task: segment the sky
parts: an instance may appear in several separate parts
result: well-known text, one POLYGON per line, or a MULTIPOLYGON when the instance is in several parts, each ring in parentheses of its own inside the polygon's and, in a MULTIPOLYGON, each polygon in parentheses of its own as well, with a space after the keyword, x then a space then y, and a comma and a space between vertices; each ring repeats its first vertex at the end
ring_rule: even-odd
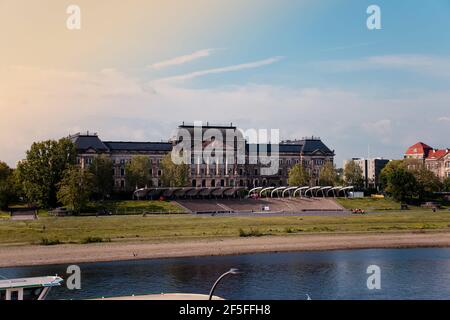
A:
POLYGON ((355 157, 379 157, 399 159, 409 145, 422 141, 436 148, 450 147, 450 0, 423 1, 411 0, 382 1, 348 0, 131 0, 127 1, 111 0, 0 0, 0 159, 13 167, 22 159, 33 141, 55 139, 82 131, 97 132, 102 140, 141 141, 166 141, 181 122, 206 121, 223 124, 232 123, 243 129, 279 129, 282 140, 317 135, 336 153, 336 163, 339 168, 344 159, 355 157), (381 30, 369 30, 366 25, 368 5, 378 5, 381 11, 381 30), (66 22, 70 15, 66 11, 70 4, 80 7, 81 25, 80 30, 68 30, 66 22))

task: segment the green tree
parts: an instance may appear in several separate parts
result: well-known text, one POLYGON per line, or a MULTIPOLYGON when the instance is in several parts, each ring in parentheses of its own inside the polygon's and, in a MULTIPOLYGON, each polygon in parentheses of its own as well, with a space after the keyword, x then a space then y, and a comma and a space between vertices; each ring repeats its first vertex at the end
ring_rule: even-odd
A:
POLYGON ((189 166, 186 164, 175 164, 171 158, 171 154, 167 154, 162 160, 161 165, 162 173, 161 180, 163 187, 183 187, 187 185, 189 174, 189 166))
POLYGON ((151 185, 151 165, 150 158, 145 156, 137 156, 132 158, 132 160, 126 164, 125 168, 125 172, 127 188, 131 190, 151 185))
POLYGON ((101 155, 94 158, 93 159, 89 167, 89 172, 93 175, 94 179, 94 193, 98 195, 101 199, 105 199, 112 192, 114 184, 113 173, 113 162, 107 155, 101 155))
POLYGON ((11 185, 12 180, 13 172, 11 168, 5 163, 0 161, 0 209, 6 209, 8 206, 13 196, 13 193, 11 189, 12 187, 12 183, 11 185))
POLYGON ((449 177, 445 179, 443 183, 442 190, 445 192, 450 192, 450 177, 449 177))
POLYGON ((70 166, 64 171, 62 180, 58 184, 58 190, 57 195, 58 201, 78 213, 87 203, 91 194, 93 193, 94 185, 94 175, 87 170, 81 168, 78 166, 70 166))
POLYGON ((426 168, 423 164, 421 167, 414 170, 412 172, 416 180, 416 185, 415 192, 419 199, 422 199, 432 194, 432 193, 440 191, 442 188, 442 183, 438 177, 431 171, 426 168))
POLYGON ((408 170, 406 163, 401 160, 396 160, 388 163, 383 169, 380 176, 380 181, 386 193, 391 196, 398 201, 405 201, 405 200, 413 197, 416 192, 417 184, 416 178, 410 170, 408 170))
POLYGON ((33 143, 31 147, 27 152, 26 159, 20 162, 17 167, 19 180, 25 196, 28 202, 32 203, 41 207, 51 207, 57 205, 57 185, 61 180, 64 172, 68 167, 76 162, 76 149, 74 144, 68 138, 64 138, 57 141, 51 140, 33 143))
POLYGON ((300 164, 296 164, 289 170, 288 177, 288 184, 291 186, 302 186, 309 185, 310 181, 310 176, 306 169, 300 164))
POLYGON ((361 168, 354 160, 347 162, 344 168, 344 183, 349 186, 360 187, 362 187, 364 184, 363 172, 361 168))
POLYGON ((328 161, 327 161, 321 169, 320 172, 320 178, 319 180, 321 185, 326 186, 334 186, 338 180, 337 172, 335 166, 332 162, 328 161))

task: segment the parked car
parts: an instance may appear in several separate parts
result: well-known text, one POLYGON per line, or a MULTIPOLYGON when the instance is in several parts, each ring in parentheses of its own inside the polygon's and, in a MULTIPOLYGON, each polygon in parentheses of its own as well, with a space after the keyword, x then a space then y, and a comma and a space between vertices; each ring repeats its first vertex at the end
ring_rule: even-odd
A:
POLYGON ((112 212, 110 210, 104 209, 99 209, 96 214, 98 216, 105 216, 112 215, 112 212))
POLYGON ((65 216, 72 215, 73 213, 73 211, 68 209, 64 207, 59 207, 54 209, 50 211, 49 210, 49 214, 55 216, 65 216))

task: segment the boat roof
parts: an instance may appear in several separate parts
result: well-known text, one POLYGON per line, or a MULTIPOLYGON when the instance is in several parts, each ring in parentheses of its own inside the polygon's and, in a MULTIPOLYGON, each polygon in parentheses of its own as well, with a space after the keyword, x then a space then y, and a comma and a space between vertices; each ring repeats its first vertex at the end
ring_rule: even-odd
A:
MULTIPOLYGON (((125 296, 117 297, 104 297, 97 299, 93 300, 209 300, 209 295, 202 294, 188 293, 162 293, 160 294, 138 295, 125 296)), ((215 295, 211 298, 214 300, 225 300, 221 297, 215 295)))
POLYGON ((48 287, 59 286, 63 280, 60 276, 44 276, 42 277, 36 277, 24 278, 12 279, 0 280, 0 290, 16 288, 43 287, 48 287))

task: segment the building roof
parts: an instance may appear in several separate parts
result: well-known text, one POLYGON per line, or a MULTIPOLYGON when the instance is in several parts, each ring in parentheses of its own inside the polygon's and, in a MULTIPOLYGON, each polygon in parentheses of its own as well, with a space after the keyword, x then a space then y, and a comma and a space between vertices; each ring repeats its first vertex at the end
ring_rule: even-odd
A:
MULTIPOLYGON (((334 151, 330 150, 320 139, 313 138, 315 139, 308 139, 298 140, 293 143, 282 143, 278 144, 280 153, 294 153, 311 154, 316 152, 320 152, 329 155, 334 154, 334 151)), ((247 144, 245 149, 249 152, 250 146, 256 146, 256 150, 259 151, 260 144, 247 144)), ((271 152, 271 146, 269 143, 267 146, 267 152, 271 152)))
POLYGON ((104 144, 108 146, 111 151, 172 151, 172 143, 166 142, 126 142, 118 141, 120 142, 105 141, 104 144))
POLYGON ((303 147, 302 152, 305 153, 313 153, 311 152, 319 151, 327 154, 334 153, 334 152, 329 149, 320 139, 304 139, 303 142, 303 147))
POLYGON ((430 151, 429 150, 428 156, 425 158, 428 160, 437 160, 445 156, 450 153, 450 150, 448 149, 440 149, 436 150, 434 149, 430 151))
POLYGON ((47 287, 60 286, 63 279, 57 276, 46 276, 44 277, 34 277, 26 278, 10 279, 0 280, 0 290, 16 288, 43 287, 47 287))
POLYGON ((97 151, 101 151, 105 152, 109 151, 108 147, 102 142, 96 134, 82 134, 78 133, 72 136, 69 136, 69 138, 75 145, 78 151, 84 151, 89 149, 93 149, 97 151))
POLYGON ((433 148, 423 142, 419 142, 409 147, 406 152, 405 155, 424 155, 424 157, 426 157, 429 151, 433 148))

